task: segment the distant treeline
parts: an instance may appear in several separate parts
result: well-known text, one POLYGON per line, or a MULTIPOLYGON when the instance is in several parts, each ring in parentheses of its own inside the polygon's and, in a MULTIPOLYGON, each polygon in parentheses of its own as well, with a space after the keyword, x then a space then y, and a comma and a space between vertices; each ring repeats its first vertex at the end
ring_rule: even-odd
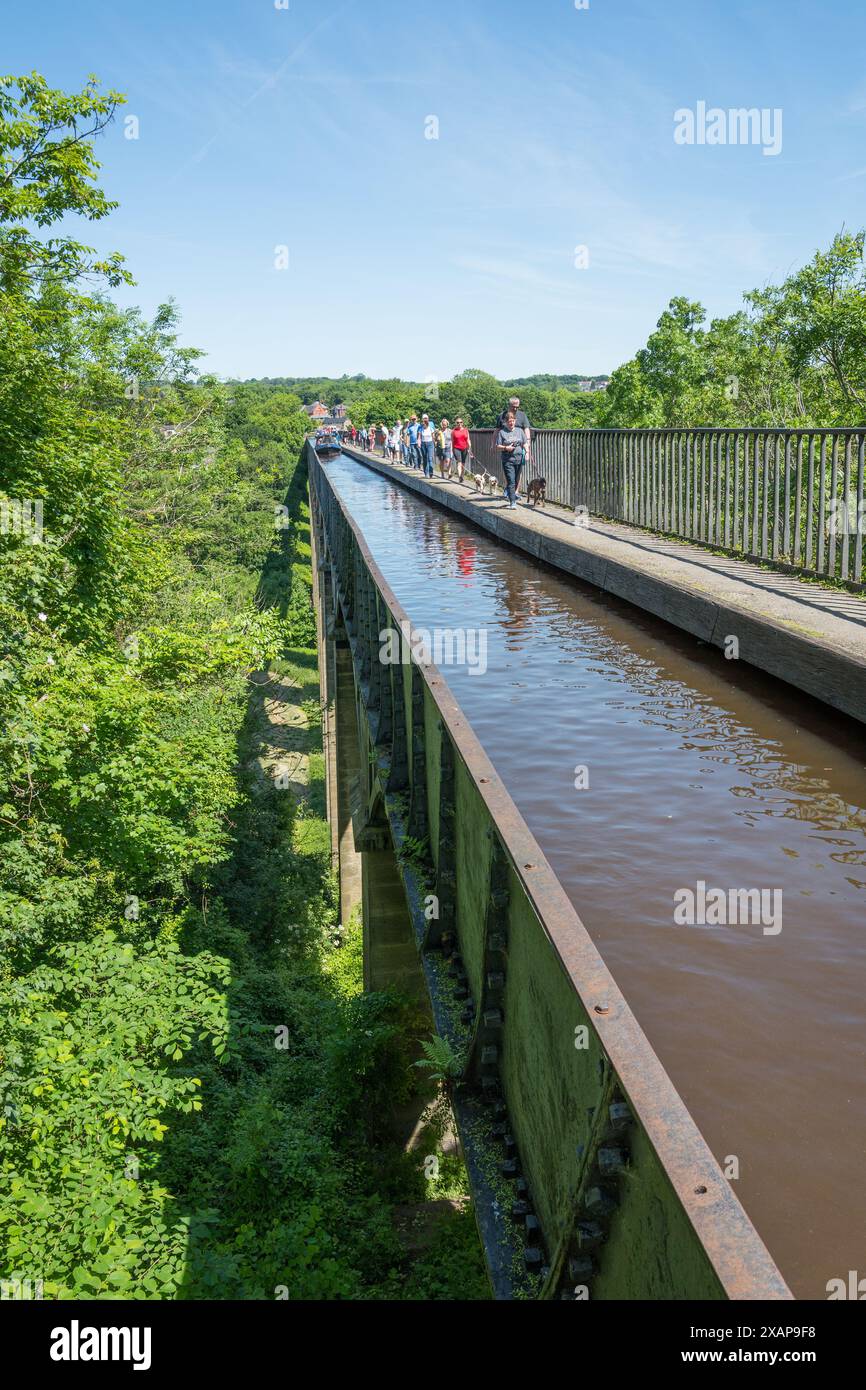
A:
POLYGON ((425 411, 438 419, 462 416, 469 424, 480 428, 493 426, 509 395, 516 392, 535 427, 582 427, 593 423, 595 409, 593 397, 604 393, 581 389, 575 385, 557 385, 552 390, 535 384, 535 380, 554 383, 591 381, 593 378, 543 376, 522 381, 502 381, 481 370, 467 369, 449 381, 418 383, 395 378, 376 379, 359 376, 335 378, 269 378, 243 384, 246 391, 289 392, 305 404, 321 401, 331 407, 341 403, 346 405, 349 418, 358 426, 394 420, 425 411))
MULTIPOLYGON (((367 392, 396 386, 410 387, 422 391, 428 389, 429 383, 392 378, 383 379, 367 377, 364 373, 351 376, 345 375, 338 378, 322 377, 266 377, 253 379, 255 383, 295 393, 306 405, 320 399, 330 404, 362 398, 367 392)), ((539 373, 535 375, 498 379, 503 390, 536 387, 545 391, 601 389, 610 381, 609 375, 539 373)), ((488 374, 467 370, 460 377, 488 376, 488 374)))

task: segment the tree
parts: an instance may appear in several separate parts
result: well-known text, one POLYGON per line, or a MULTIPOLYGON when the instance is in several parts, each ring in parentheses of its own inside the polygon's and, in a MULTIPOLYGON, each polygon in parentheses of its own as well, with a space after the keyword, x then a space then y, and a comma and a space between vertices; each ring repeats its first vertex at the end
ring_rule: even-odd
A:
POLYGON ((661 403, 663 423, 671 426, 692 423, 706 368, 702 348, 703 335, 699 328, 705 318, 705 311, 699 303, 691 302, 684 297, 675 297, 660 317, 655 331, 650 337, 645 348, 639 351, 636 357, 642 378, 648 389, 661 403))
POLYGON ((745 294, 745 308, 704 328, 704 308, 681 296, 672 300, 646 345, 633 360, 615 371, 599 413, 599 422, 609 426, 839 426, 861 424, 866 406, 866 281, 863 231, 853 234, 842 231, 804 267, 780 284, 745 294))
POLYGON ((844 423, 862 423, 866 402, 866 276, 864 272, 864 231, 852 234, 842 231, 836 236, 827 252, 818 251, 807 265, 779 286, 745 296, 754 314, 784 342, 793 376, 802 386, 807 401, 823 397, 826 406, 844 423))
POLYGON ((649 384, 639 361, 633 359, 614 371, 599 410, 599 426, 606 428, 638 428, 657 427, 664 423, 664 410, 662 398, 649 384))
POLYGON ((460 410, 466 422, 478 428, 493 427, 506 400, 507 393, 495 377, 478 369, 467 369, 455 376, 448 385, 449 393, 453 393, 455 403, 460 402, 460 410))
POLYGON ((384 389, 376 389, 355 402, 350 408, 351 418, 356 425, 369 426, 381 423, 391 426, 398 418, 405 419, 413 412, 420 414, 425 410, 432 415, 438 408, 438 402, 425 400, 423 388, 416 388, 403 382, 384 389))
POLYGON ((69 94, 48 87, 44 78, 36 73, 0 79, 0 292, 35 292, 44 281, 72 285, 84 277, 97 276, 112 285, 132 281, 118 254, 94 261, 94 250, 67 236, 41 241, 29 230, 28 223, 44 229, 72 212, 92 221, 105 217, 115 206, 95 183, 99 166, 90 142, 105 129, 125 99, 115 91, 100 93, 97 79, 91 76, 81 93, 69 94))

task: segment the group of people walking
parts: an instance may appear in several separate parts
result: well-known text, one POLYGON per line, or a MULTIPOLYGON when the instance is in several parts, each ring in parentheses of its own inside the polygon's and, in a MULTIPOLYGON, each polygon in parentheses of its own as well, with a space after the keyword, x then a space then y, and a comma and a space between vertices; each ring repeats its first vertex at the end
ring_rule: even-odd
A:
MULTIPOLYGON (((422 471, 427 478, 434 478, 437 463, 441 479, 450 479, 453 475, 461 484, 472 454, 470 434, 461 416, 452 423, 443 417, 437 426, 426 412, 420 416, 414 413, 405 421, 398 419, 392 427, 382 423, 359 430, 349 429, 351 440, 370 453, 379 447, 384 458, 422 471)), ((521 474, 530 452, 531 430, 527 416, 520 408, 519 397, 511 397, 498 419, 494 445, 501 459, 506 482, 505 495, 511 508, 516 507, 521 474)))

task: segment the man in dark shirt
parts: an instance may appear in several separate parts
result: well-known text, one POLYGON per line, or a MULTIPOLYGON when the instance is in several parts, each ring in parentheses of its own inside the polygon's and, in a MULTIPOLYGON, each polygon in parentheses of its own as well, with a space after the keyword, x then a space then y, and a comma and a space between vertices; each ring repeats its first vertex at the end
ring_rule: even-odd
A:
POLYGON ((497 429, 501 429, 506 427, 507 416, 511 413, 515 418, 515 425, 524 430, 526 446, 528 447, 530 440, 530 424, 524 411, 519 408, 520 404, 518 397, 514 396, 509 399, 507 407, 503 409, 497 420, 497 429))

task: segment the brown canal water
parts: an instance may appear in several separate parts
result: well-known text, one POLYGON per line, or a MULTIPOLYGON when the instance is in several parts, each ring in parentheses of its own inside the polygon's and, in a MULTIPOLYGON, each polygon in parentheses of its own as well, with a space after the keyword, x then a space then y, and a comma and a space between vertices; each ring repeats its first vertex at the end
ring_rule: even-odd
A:
POLYGON ((415 628, 466 629, 486 642, 486 663, 470 637, 467 649, 475 664, 440 668, 723 1169, 732 1177, 733 1186, 797 1298, 827 1298, 827 1280, 866 1273, 866 943, 866 768, 863 733, 854 723, 664 624, 534 562, 342 456, 327 471, 415 628), (709 889, 765 889, 762 918, 739 925, 678 925, 674 910, 690 889, 699 908, 699 882, 709 889))

